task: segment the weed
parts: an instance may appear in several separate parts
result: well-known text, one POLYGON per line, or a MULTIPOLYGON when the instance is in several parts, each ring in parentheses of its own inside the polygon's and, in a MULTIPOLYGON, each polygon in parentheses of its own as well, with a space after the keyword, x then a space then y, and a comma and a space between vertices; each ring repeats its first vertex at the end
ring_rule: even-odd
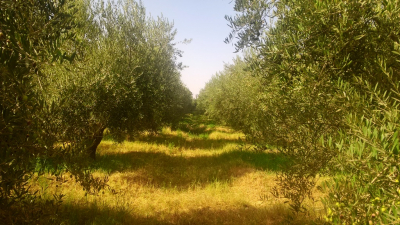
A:
POLYGON ((202 134, 198 135, 199 138, 205 140, 206 140, 210 137, 209 136, 208 134, 202 134))
POLYGON ((212 129, 216 127, 216 125, 214 124, 208 124, 207 127, 208 129, 212 129))

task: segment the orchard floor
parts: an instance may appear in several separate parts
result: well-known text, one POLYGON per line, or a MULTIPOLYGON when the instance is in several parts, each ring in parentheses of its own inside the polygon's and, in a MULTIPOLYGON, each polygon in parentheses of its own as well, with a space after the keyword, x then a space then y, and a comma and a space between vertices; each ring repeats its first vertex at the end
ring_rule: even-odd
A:
MULTIPOLYGON (((134 140, 118 144, 110 140, 103 141, 99 147, 97 159, 93 168, 95 176, 109 176, 109 188, 95 196, 85 194, 81 187, 73 181, 68 181, 57 187, 45 179, 38 180, 42 196, 50 196, 55 193, 66 193, 60 214, 64 224, 256 224, 320 224, 324 213, 321 202, 307 202, 308 214, 292 215, 284 199, 275 198, 271 193, 275 183, 276 173, 285 159, 275 151, 257 152, 245 143, 243 134, 222 126, 217 126, 207 120, 189 116, 175 131, 165 127, 159 134, 143 134, 134 140)), ((316 200, 320 194, 316 191, 316 200)))

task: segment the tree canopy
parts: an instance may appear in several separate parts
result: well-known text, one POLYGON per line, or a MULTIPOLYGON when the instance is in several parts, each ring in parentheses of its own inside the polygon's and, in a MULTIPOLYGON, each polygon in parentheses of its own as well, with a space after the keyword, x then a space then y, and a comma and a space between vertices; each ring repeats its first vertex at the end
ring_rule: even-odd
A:
POLYGON ((399 65, 399 1, 352 0, 330 1, 309 0, 305 1, 290 0, 274 1, 253 0, 249 1, 236 0, 234 9, 238 12, 235 17, 226 17, 233 31, 226 42, 234 42, 238 50, 250 48, 255 54, 246 57, 246 71, 250 71, 251 76, 258 77, 262 85, 254 87, 255 92, 241 92, 237 98, 232 92, 226 98, 231 102, 219 105, 216 112, 214 96, 207 93, 217 93, 232 82, 235 90, 242 88, 242 83, 234 83, 235 78, 226 76, 226 80, 219 78, 211 80, 199 97, 205 104, 204 109, 213 117, 224 119, 238 115, 236 110, 224 111, 242 105, 242 99, 251 98, 246 106, 250 109, 234 121, 224 120, 229 124, 254 124, 252 130, 244 130, 247 137, 263 147, 272 146, 286 155, 291 160, 288 166, 278 177, 279 186, 275 189, 275 193, 291 200, 290 204, 294 211, 300 212, 304 209, 302 205, 306 197, 310 197, 319 175, 328 174, 334 178, 332 182, 327 182, 325 187, 330 196, 324 200, 327 211, 327 221, 337 223, 388 223, 396 218, 398 209, 397 202, 399 197, 396 193, 399 173, 399 165, 397 161, 397 132, 399 65), (230 115, 219 116, 219 112, 225 112, 230 115), (253 108, 253 102, 259 102, 258 107, 253 108))
POLYGON ((34 210, 47 210, 46 215, 55 215, 56 211, 52 206, 60 205, 63 195, 57 195, 51 204, 43 204, 29 188, 27 181, 48 172, 58 176, 68 171, 80 183, 88 193, 93 193, 106 187, 107 178, 94 178, 87 169, 91 162, 88 156, 95 158, 96 149, 103 136, 103 132, 106 128, 114 138, 121 141, 129 135, 144 131, 157 131, 162 125, 176 123, 186 113, 192 109, 192 94, 179 79, 182 65, 178 60, 182 52, 176 48, 174 40, 176 32, 172 23, 162 17, 156 19, 146 16, 145 9, 141 3, 131 0, 113 2, 82 0, 78 1, 56 0, 22 1, 4 0, 0 2, 0 85, 1 89, 0 152, 0 218, 7 223, 28 223, 36 221, 48 222, 54 217, 39 215, 34 210), (26 218, 16 215, 25 211, 32 210, 32 217, 26 218), (12 211, 14 217, 8 217, 12 211))

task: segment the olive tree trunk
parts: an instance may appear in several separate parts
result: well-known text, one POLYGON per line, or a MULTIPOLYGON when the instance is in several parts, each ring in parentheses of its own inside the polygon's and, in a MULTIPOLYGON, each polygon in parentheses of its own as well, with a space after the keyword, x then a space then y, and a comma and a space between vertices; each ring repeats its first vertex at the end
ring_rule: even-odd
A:
POLYGON ((95 159, 96 157, 96 151, 98 146, 101 142, 103 138, 103 133, 106 128, 104 127, 105 128, 100 128, 93 136, 93 141, 92 145, 88 148, 88 151, 90 158, 95 159))

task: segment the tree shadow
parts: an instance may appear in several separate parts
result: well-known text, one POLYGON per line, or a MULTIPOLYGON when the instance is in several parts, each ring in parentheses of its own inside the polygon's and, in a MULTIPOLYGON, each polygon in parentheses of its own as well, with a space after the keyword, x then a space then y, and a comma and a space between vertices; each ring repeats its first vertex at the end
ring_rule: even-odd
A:
POLYGON ((185 123, 184 124, 180 124, 177 126, 172 128, 175 130, 180 130, 187 133, 192 134, 198 135, 201 134, 209 134, 213 131, 209 129, 208 128, 206 125, 196 125, 185 123))
POLYGON ((208 136, 200 136, 200 138, 194 138, 189 140, 181 135, 159 134, 158 135, 148 136, 143 136, 135 138, 136 141, 147 142, 145 143, 161 145, 168 147, 175 147, 188 150, 193 149, 220 149, 230 144, 234 144, 237 145, 243 143, 239 140, 219 139, 208 139, 208 136))
POLYGON ((110 174, 117 172, 121 172, 124 179, 131 183, 135 183, 143 185, 151 185, 156 187, 186 189, 192 186, 204 186, 215 181, 225 182, 229 182, 235 177, 239 177, 255 170, 269 171, 274 172, 278 171, 286 162, 285 158, 279 153, 246 151, 236 150, 212 156, 186 157, 169 155, 164 153, 154 152, 134 152, 110 154, 99 156, 92 169, 104 171, 110 174))
POLYGON ((170 224, 162 221, 155 217, 144 217, 136 216, 128 211, 122 208, 113 208, 105 206, 100 206, 96 204, 92 203, 84 203, 87 205, 81 205, 71 204, 63 204, 63 208, 59 214, 60 216, 61 224, 74 225, 111 224, 170 224))
POLYGON ((215 126, 215 121, 208 119, 203 116, 201 116, 189 115, 181 120, 179 124, 172 128, 175 130, 180 130, 184 132, 197 135, 202 134, 210 134, 215 126))
POLYGON ((135 209, 128 211, 124 208, 110 207, 93 203, 86 203, 85 205, 69 204, 63 204, 63 209, 59 212, 61 223, 67 225, 78 224, 82 225, 91 224, 156 224, 162 225, 179 224, 224 224, 228 225, 247 224, 267 224, 271 225, 280 224, 324 224, 317 216, 296 215, 296 217, 291 220, 288 219, 293 216, 288 208, 283 205, 254 207, 256 206, 245 204, 239 204, 234 208, 229 208, 225 209, 221 208, 201 207, 195 209, 193 208, 178 212, 149 212, 149 216, 135 214, 135 209))

